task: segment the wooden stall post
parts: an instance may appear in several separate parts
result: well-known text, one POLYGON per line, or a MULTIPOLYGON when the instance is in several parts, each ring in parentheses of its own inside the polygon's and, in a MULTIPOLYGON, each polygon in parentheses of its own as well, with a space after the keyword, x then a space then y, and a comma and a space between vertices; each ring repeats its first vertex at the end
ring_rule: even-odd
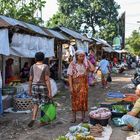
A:
POLYGON ((2 85, 5 86, 5 70, 6 64, 6 60, 4 55, 2 55, 2 85))
POLYGON ((58 61, 59 59, 58 66, 59 64, 58 69, 58 79, 60 80, 62 77, 62 44, 59 44, 58 47, 58 61))

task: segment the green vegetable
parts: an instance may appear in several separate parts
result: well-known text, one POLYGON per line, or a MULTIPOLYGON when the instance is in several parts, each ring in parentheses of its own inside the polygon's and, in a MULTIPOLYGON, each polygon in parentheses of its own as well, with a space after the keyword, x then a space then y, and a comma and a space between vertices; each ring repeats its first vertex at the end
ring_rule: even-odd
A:
POLYGON ((113 111, 120 113, 127 113, 128 111, 124 105, 113 105, 112 108, 113 111))
POLYGON ((64 136, 60 136, 55 140, 69 140, 69 138, 67 138, 64 136))
POLYGON ((90 131, 90 125, 88 123, 84 123, 82 124, 81 125, 81 126, 89 130, 87 131, 90 131))

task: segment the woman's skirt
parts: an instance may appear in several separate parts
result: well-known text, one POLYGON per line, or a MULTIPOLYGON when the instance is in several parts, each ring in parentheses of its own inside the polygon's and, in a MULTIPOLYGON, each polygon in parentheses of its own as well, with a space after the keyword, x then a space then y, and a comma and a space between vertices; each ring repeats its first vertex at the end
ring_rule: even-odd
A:
POLYGON ((76 112, 79 111, 88 111, 88 83, 87 76, 83 75, 85 76, 80 76, 76 78, 73 78, 73 83, 72 81, 73 87, 73 92, 71 94, 72 107, 72 111, 76 112))

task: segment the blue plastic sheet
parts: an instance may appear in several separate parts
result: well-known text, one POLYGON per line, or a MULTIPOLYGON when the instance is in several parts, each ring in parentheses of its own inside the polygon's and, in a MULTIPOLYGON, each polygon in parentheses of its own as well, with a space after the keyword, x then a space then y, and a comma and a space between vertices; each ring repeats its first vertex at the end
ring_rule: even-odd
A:
POLYGON ((110 98, 124 98, 125 96, 123 93, 119 92, 109 92, 108 94, 107 92, 107 97, 110 98))

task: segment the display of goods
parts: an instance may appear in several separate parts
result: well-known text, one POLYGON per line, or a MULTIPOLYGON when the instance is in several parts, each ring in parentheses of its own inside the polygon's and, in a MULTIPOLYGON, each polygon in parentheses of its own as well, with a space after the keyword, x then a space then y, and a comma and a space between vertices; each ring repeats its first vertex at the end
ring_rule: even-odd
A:
POLYGON ((108 94, 107 92, 107 97, 110 98, 124 98, 125 96, 123 93, 119 92, 109 92, 108 94))
POLYGON ((125 125, 125 124, 121 118, 113 118, 112 121, 115 126, 119 127, 125 125))
POLYGON ((14 97, 19 98, 31 98, 28 94, 28 93, 24 91, 24 92, 19 93, 14 97))
POLYGON ((121 117, 131 110, 132 108, 132 104, 126 104, 120 105, 122 104, 118 105, 113 105, 112 108, 112 118, 117 117, 121 117))
POLYGON ((94 125, 96 126, 91 126, 90 129, 90 135, 92 135, 94 137, 102 137, 102 132, 104 131, 103 127, 99 124, 94 125))
POLYGON ((123 113, 127 113, 129 110, 129 106, 127 105, 113 105, 112 108, 112 112, 123 113))
POLYGON ((70 139, 64 136, 60 136, 55 140, 68 140, 70 139))
POLYGON ((19 111, 31 110, 33 105, 32 98, 16 98, 15 96, 14 101, 14 110, 19 111))
POLYGON ((10 86, 16 86, 20 84, 20 81, 13 81, 8 84, 10 86))
POLYGON ((107 119, 111 117, 111 111, 107 108, 98 108, 98 109, 90 112, 89 115, 91 118, 97 119, 101 120, 99 119, 107 119))
POLYGON ((88 129, 89 132, 90 130, 90 125, 88 123, 85 123, 81 124, 81 126, 88 129))
POLYGON ((129 102, 136 102, 136 100, 140 97, 135 96, 137 95, 134 95, 130 94, 132 95, 126 94, 125 93, 126 97, 122 100, 129 102))
POLYGON ((95 140, 95 138, 94 137, 89 135, 90 136, 82 136, 81 134, 77 134, 76 136, 76 140, 95 140))
POLYGON ((11 86, 6 86, 2 88, 2 95, 14 95, 16 92, 16 88, 11 86))

